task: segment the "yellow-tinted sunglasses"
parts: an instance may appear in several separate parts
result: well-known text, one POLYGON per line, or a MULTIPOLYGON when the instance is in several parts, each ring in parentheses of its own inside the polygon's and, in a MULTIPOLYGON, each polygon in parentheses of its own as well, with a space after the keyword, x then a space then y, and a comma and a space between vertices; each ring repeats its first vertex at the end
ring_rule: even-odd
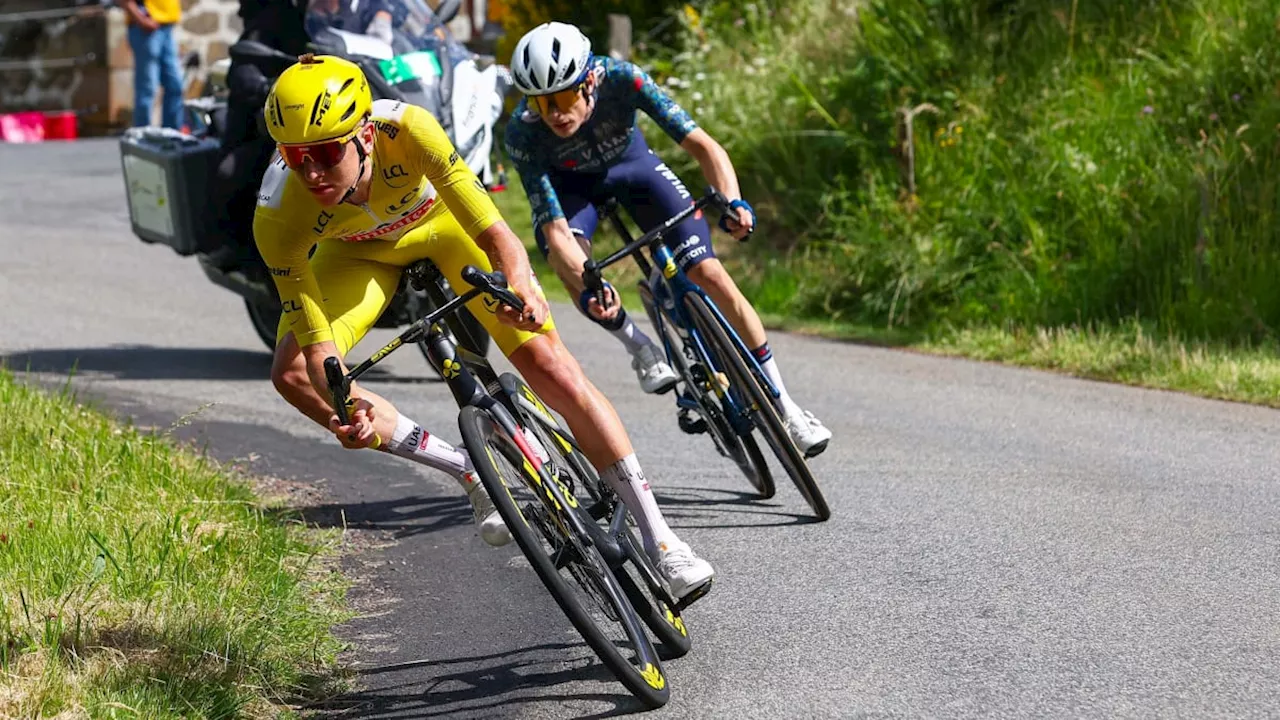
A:
POLYGON ((582 93, 585 84, 585 80, 572 87, 550 94, 530 96, 530 100, 540 115, 545 116, 549 115, 554 109, 558 109, 561 113, 567 112, 575 105, 582 93))

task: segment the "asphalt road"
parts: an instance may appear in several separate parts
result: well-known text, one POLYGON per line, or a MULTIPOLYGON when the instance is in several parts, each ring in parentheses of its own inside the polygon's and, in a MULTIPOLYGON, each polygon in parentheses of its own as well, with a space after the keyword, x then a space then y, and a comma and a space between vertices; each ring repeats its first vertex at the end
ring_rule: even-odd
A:
MULTIPOLYGON (((805 523, 807 508, 787 483, 770 502, 751 502, 733 465, 715 455, 708 438, 684 436, 676 426, 670 398, 642 395, 616 342, 562 305, 556 315, 570 349, 621 411, 673 526, 719 570, 716 590, 687 613, 695 649, 667 666, 673 701, 654 716, 687 718, 876 717, 1262 717, 1280 708, 1280 530, 1280 412, 778 333, 771 342, 793 394, 834 430, 833 445, 813 464, 835 513, 827 524, 805 523)), ((240 299, 206 281, 193 259, 138 241, 129 228, 115 141, 0 147, 0 361, 56 382, 71 373, 84 395, 143 424, 167 425, 195 411, 181 434, 257 471, 309 483, 327 494, 306 510, 318 522, 342 522, 375 541, 345 564, 360 580, 352 596, 365 615, 340 630, 359 649, 347 659, 361 670, 362 691, 338 703, 349 717, 575 717, 633 711, 637 707, 596 661, 513 548, 490 550, 473 532, 468 507, 451 480, 390 457, 344 450, 275 395, 268 379, 269 355, 252 333, 240 299)), ((456 441, 455 407, 411 348, 393 355, 372 385, 433 431, 456 441)), ((366 355, 392 335, 379 330, 355 351, 366 355)))

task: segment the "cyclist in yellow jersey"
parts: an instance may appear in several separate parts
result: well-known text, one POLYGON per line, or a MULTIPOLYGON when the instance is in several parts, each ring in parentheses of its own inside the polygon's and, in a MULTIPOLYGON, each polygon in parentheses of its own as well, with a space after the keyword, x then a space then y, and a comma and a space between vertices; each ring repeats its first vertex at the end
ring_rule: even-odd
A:
POLYGON ((678 598, 709 582, 714 570, 667 526, 614 408, 592 384, 560 340, 521 241, 505 223, 475 175, 459 157, 437 120, 423 108, 394 101, 373 101, 361 68, 338 57, 305 55, 278 78, 263 108, 267 126, 280 151, 264 176, 254 223, 254 237, 278 289, 283 307, 271 377, 279 393, 302 413, 334 432, 344 447, 377 449, 440 469, 454 476, 469 494, 481 536, 493 546, 508 543, 511 537, 475 475, 465 448, 455 447, 400 414, 388 400, 354 383, 350 391, 356 403, 349 425, 341 426, 331 406, 322 362, 329 356, 342 357, 364 336, 392 298, 404 268, 421 259, 431 258, 454 287, 463 287, 460 274, 465 265, 501 270, 526 309, 519 313, 505 305, 490 311, 479 297, 468 306, 534 391, 564 417, 589 459, 620 496, 637 521, 646 548, 678 598))

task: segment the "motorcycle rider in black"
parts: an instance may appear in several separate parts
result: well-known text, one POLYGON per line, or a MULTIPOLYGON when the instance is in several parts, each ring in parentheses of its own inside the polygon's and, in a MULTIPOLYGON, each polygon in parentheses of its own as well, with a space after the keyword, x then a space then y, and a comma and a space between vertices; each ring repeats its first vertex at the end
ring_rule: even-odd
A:
MULTIPOLYGON (((274 150, 274 144, 265 130, 262 109, 274 79, 293 62, 281 59, 233 57, 227 80, 229 95, 221 140, 222 149, 211 196, 216 217, 216 246, 207 256, 209 263, 224 270, 256 260, 257 251, 252 235, 252 221, 259 187, 274 150)), ((384 0, 364 0, 352 13, 349 0, 240 0, 238 14, 243 20, 244 29, 238 40, 254 40, 294 58, 309 51, 308 19, 336 27, 351 26, 372 35, 389 37, 394 6, 384 0)))

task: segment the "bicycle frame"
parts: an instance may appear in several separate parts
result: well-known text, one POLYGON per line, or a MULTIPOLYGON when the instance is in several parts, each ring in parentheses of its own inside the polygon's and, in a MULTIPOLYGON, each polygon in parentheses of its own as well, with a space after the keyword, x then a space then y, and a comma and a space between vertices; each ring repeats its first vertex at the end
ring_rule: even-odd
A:
MULTIPOLYGON (((639 238, 634 239, 618 214, 616 199, 610 198, 602 209, 624 241, 624 247, 598 263, 588 259, 585 274, 597 279, 600 270, 628 256, 633 257, 646 277, 646 282, 653 294, 655 310, 653 320, 661 338, 668 362, 672 362, 678 349, 673 347, 664 326, 669 323, 685 341, 685 345, 692 344, 701 362, 715 373, 725 373, 724 368, 719 367, 692 319, 684 301, 685 295, 696 294, 704 301, 766 392, 775 399, 781 395, 763 371, 758 360, 704 289, 688 277, 675 261, 674 254, 664 241, 665 235, 688 216, 708 205, 728 207, 724 197, 714 188, 709 188, 707 194, 688 208, 639 238), (652 266, 640 252, 647 247, 653 260, 652 266)), ((732 424, 741 435, 751 431, 751 425, 743 402, 731 392, 727 393, 717 383, 713 383, 718 396, 727 403, 732 424)), ((677 397, 677 405, 697 410, 697 403, 688 398, 677 397)))
MULTIPOLYGON (((528 443, 515 417, 515 408, 503 403, 502 398, 515 397, 517 403, 523 398, 506 391, 488 359, 454 343, 438 323, 481 292, 518 309, 523 306, 520 300, 507 290, 505 278, 497 272, 487 274, 469 265, 462 273, 463 280, 474 287, 411 325, 397 337, 345 374, 337 357, 326 357, 324 367, 336 414, 343 425, 349 424, 348 406, 350 383, 400 347, 426 339, 428 361, 440 372, 460 408, 471 405, 487 412, 508 436, 523 457, 523 463, 554 508, 579 508, 577 499, 550 470, 528 443)), ((575 511, 563 512, 571 524, 566 535, 590 538, 611 565, 624 559, 623 549, 594 522, 586 522, 575 511)), ((531 414, 541 422, 548 423, 558 439, 577 448, 545 409, 526 400, 522 408, 533 408, 531 414)), ((621 526, 626 514, 618 512, 611 525, 621 526)), ((561 513, 550 513, 558 524, 561 513)))

